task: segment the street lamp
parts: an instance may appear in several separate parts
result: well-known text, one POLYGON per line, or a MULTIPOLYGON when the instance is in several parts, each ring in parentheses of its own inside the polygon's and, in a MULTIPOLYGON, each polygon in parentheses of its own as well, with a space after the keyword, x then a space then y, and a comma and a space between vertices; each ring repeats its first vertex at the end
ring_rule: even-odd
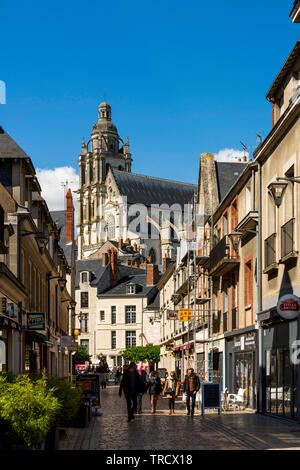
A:
POLYGON ((280 182, 278 181, 278 177, 276 182, 269 183, 268 190, 273 199, 276 206, 280 207, 284 193, 288 184, 289 183, 284 182, 280 182))
POLYGON ((60 288, 61 291, 63 291, 67 283, 67 280, 60 275, 55 276, 51 276, 51 275, 49 272, 47 275, 47 280, 49 281, 53 279, 58 279, 58 284, 60 288))
POLYGON ((242 232, 233 232, 228 235, 228 236, 231 243, 233 247, 234 251, 237 251, 239 246, 239 244, 243 234, 242 232))
POLYGON ((40 232, 22 232, 21 236, 23 237, 31 235, 35 235, 35 239, 40 253, 42 255, 48 243, 49 239, 49 237, 40 232))

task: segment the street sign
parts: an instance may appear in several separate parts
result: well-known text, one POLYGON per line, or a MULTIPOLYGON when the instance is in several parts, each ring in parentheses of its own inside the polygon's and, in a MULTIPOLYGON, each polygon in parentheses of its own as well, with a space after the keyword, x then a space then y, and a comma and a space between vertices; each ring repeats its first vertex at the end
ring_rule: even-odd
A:
POLYGON ((167 316, 167 320, 178 320, 178 311, 172 310, 167 310, 166 312, 167 316))
POLYGON ((188 321, 192 321, 193 315, 193 310, 189 309, 181 309, 179 312, 179 321, 184 322, 188 321))
POLYGON ((221 387, 219 383, 202 383, 202 416, 204 416, 204 412, 205 408, 208 409, 213 409, 218 408, 218 410, 219 416, 222 412, 221 403, 221 387))
POLYGON ((76 377, 76 386, 81 389, 83 399, 86 398, 90 400, 92 407, 100 407, 100 374, 81 374, 76 377))
POLYGON ((32 330, 36 331, 41 330, 45 330, 45 313, 31 313, 27 312, 27 330, 32 330))

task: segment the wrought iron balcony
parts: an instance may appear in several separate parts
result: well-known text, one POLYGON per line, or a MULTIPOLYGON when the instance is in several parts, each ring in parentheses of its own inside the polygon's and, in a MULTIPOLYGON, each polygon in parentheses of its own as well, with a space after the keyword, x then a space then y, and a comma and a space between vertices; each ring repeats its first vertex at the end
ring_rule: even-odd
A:
POLYGON ((210 275, 218 277, 224 275, 239 265, 240 259, 237 252, 233 248, 229 240, 229 237, 226 235, 212 250, 210 254, 210 275))

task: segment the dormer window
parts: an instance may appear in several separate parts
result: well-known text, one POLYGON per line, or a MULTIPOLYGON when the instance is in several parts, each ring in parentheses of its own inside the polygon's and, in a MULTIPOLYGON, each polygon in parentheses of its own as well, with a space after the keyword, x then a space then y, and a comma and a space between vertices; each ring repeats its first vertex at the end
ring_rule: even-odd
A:
POLYGON ((82 272, 81 275, 81 283, 87 283, 88 281, 88 272, 82 272))
POLYGON ((136 284, 127 284, 126 289, 126 293, 129 294, 136 294, 136 284))

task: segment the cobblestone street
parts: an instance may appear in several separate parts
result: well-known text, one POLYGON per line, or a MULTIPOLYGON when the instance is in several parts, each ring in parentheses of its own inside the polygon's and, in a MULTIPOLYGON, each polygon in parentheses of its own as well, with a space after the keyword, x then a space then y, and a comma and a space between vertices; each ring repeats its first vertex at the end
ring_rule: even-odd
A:
POLYGON ((300 428, 298 424, 243 411, 225 413, 220 416, 216 413, 211 412, 202 417, 199 410, 195 411, 195 417, 186 416, 185 407, 179 398, 176 403, 175 415, 169 417, 166 399, 160 398, 158 404, 158 410, 156 415, 151 415, 148 395, 143 397, 143 413, 136 416, 134 421, 128 423, 127 419, 125 397, 119 398, 117 386, 110 386, 105 390, 101 391, 102 416, 93 416, 88 427, 84 428, 68 428, 66 437, 59 441, 59 450, 205 450, 251 450, 300 449, 300 428))

